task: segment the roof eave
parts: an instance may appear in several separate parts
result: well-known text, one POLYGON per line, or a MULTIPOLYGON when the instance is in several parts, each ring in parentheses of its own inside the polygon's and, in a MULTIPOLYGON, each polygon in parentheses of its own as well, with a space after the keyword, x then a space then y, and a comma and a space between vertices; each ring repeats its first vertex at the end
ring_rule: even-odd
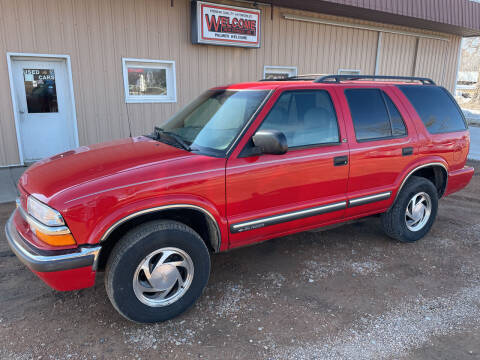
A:
POLYGON ((417 17, 413 17, 395 13, 381 11, 360 7, 350 5, 338 4, 329 1, 319 0, 314 1, 310 0, 303 1, 281 0, 266 0, 270 3, 276 6, 327 14, 331 15, 354 18, 364 20, 378 22, 379 18, 384 23, 414 28, 436 32, 452 34, 464 37, 469 37, 480 36, 480 28, 474 28, 461 26, 424 19, 417 17))

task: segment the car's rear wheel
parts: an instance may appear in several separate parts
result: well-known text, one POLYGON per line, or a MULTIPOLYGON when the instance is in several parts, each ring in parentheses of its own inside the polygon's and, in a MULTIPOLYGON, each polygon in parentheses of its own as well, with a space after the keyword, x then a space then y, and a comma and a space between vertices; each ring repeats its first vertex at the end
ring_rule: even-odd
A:
POLYGON ((392 207, 385 213, 381 217, 384 231, 389 236, 401 242, 414 242, 424 237, 430 230, 435 220, 438 207, 438 197, 437 190, 433 183, 424 178, 414 176, 407 181, 401 191, 392 207))
POLYGON ((126 234, 113 249, 107 264, 105 282, 107 293, 114 307, 125 317, 130 320, 144 323, 165 321, 180 314, 190 307, 200 296, 208 280, 210 269, 210 260, 208 250, 200 236, 189 227, 181 223, 173 221, 155 221, 140 225, 126 234))

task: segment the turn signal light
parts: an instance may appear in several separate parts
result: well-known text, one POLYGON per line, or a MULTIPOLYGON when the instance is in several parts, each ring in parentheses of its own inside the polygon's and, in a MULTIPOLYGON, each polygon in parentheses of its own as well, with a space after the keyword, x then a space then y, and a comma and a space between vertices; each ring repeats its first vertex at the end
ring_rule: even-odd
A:
POLYGON ((35 232, 37 238, 49 245, 54 246, 63 246, 76 245, 76 243, 71 233, 67 234, 57 235, 48 235, 41 232, 40 230, 36 229, 35 232))

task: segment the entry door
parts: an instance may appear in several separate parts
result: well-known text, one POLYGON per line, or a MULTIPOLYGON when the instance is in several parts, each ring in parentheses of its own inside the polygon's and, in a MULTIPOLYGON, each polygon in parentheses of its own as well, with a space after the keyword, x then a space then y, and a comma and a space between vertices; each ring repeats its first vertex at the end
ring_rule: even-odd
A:
POLYGON ((24 161, 30 162, 64 152, 75 147, 76 139, 74 120, 66 62, 59 60, 30 60, 12 59, 13 80, 17 107, 17 116, 24 161))
POLYGON ((346 136, 341 117, 336 114, 332 101, 334 97, 326 90, 308 89, 285 91, 274 96, 270 101, 274 105, 262 121, 259 116, 254 126, 262 130, 277 130, 285 133, 289 148, 287 153, 280 155, 249 155, 254 129, 247 133, 237 149, 227 161, 226 180, 227 213, 230 233, 230 246, 234 247, 314 227, 343 218, 345 211, 349 165, 348 160, 349 151, 348 144, 341 140, 346 136))

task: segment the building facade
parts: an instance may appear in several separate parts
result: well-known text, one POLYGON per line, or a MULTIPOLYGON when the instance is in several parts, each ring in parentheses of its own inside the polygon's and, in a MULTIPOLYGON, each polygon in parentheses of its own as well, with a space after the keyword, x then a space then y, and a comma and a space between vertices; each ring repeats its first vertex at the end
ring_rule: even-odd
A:
POLYGON ((275 0, 256 3, 249 1, 210 1, 197 19, 199 4, 186 0, 0 0, 0 53, 4 54, 0 64, 0 75, 8 84, 0 94, 0 166, 20 165, 76 147, 125 137, 149 133, 179 109, 207 88, 228 83, 308 73, 335 74, 375 74, 429 77, 452 92, 455 88, 461 37, 480 35, 480 4, 467 0, 371 0, 305 1, 275 0), (215 32, 222 25, 243 32, 233 36, 243 47, 201 43, 192 38, 198 35, 195 29, 215 32), (247 14, 245 19, 240 21, 232 15, 232 22, 218 23, 221 12, 247 14), (204 26, 195 22, 206 18, 204 26))

